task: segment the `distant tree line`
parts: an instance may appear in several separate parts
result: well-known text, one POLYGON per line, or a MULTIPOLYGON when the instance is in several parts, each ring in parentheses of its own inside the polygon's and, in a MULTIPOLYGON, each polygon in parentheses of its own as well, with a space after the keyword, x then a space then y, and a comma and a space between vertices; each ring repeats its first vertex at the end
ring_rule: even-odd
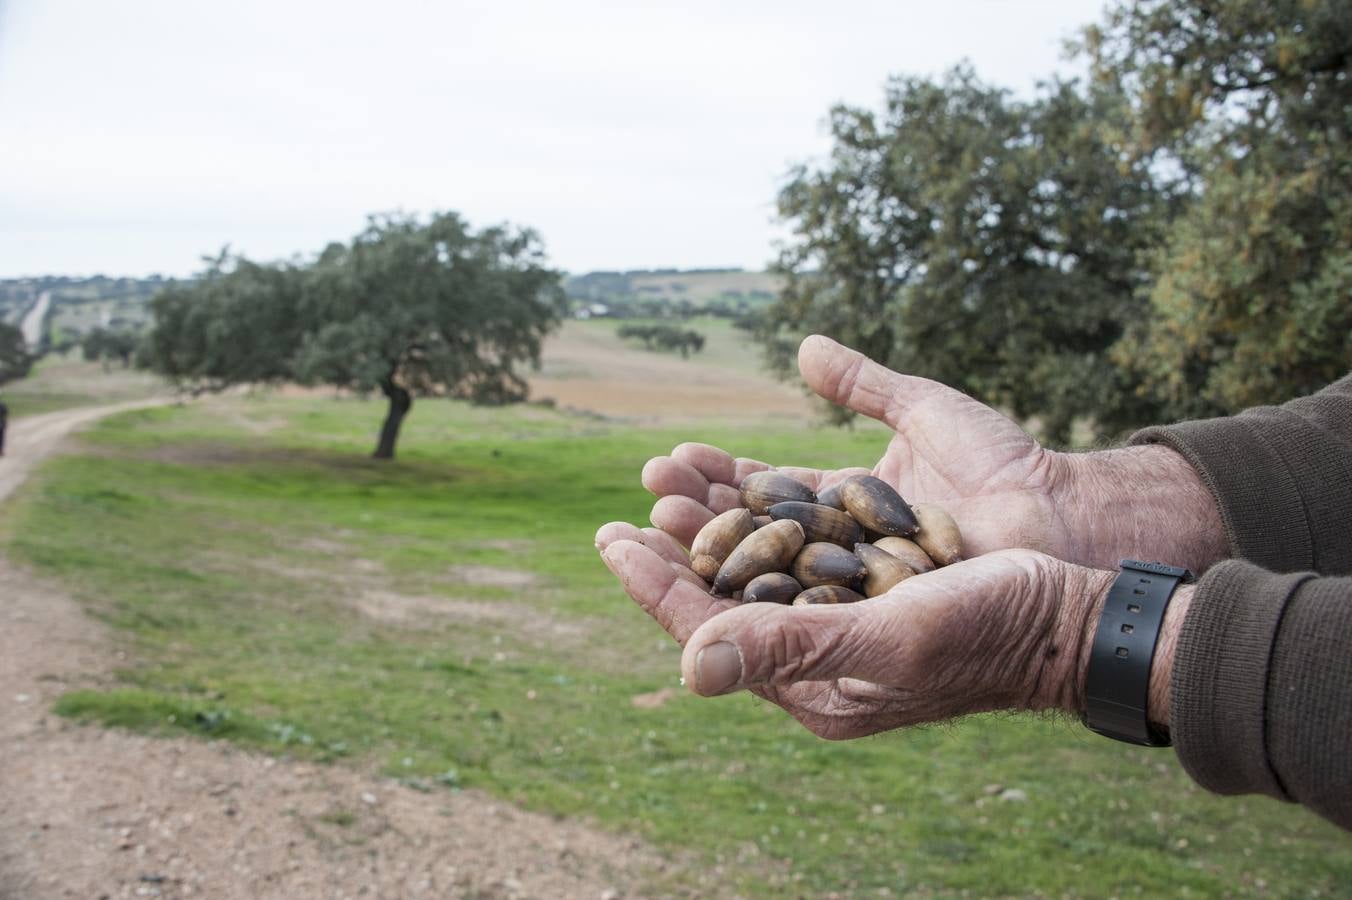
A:
POLYGON ((888 83, 882 112, 842 105, 831 111, 832 154, 827 164, 796 168, 779 197, 779 210, 793 232, 777 264, 788 283, 775 303, 749 321, 780 371, 791 371, 797 338, 814 331, 830 334, 903 371, 940 379, 1024 417, 1038 417, 1049 439, 1064 444, 1075 420, 1086 420, 1104 437, 1152 421, 1219 414, 1312 391, 1352 369, 1352 20, 1347 1, 1140 0, 1111 6, 1103 22, 1086 30, 1075 48, 1091 70, 1087 82, 1051 80, 1031 101, 1016 100, 961 67, 936 80, 901 76, 888 83))
POLYGON ((210 390, 242 383, 292 382, 330 385, 359 392, 381 391, 389 402, 374 456, 393 458, 400 428, 416 394, 460 397, 484 404, 524 399, 527 385, 515 368, 520 364, 538 365, 542 338, 558 323, 564 306, 559 273, 544 264, 543 246, 533 231, 505 226, 474 230, 456 213, 444 212, 425 220, 405 215, 372 216, 366 229, 346 244, 332 243, 313 260, 262 264, 223 251, 195 281, 168 286, 152 300, 154 324, 142 349, 145 364, 183 385, 210 390))
POLYGON ((642 341, 647 349, 677 351, 686 359, 691 352, 702 351, 705 341, 705 336, 695 330, 685 330, 668 325, 633 325, 624 325, 617 329, 617 335, 623 339, 637 339, 642 341))
POLYGON ((25 377, 29 372, 35 359, 29 352, 23 335, 20 329, 0 321, 0 385, 25 377))
MULTIPOLYGON (((113 361, 120 362, 123 368, 129 367, 142 340, 137 332, 127 329, 114 329, 96 328, 79 340, 84 360, 101 362, 106 370, 113 361)), ((54 347, 59 353, 61 347, 54 347)))

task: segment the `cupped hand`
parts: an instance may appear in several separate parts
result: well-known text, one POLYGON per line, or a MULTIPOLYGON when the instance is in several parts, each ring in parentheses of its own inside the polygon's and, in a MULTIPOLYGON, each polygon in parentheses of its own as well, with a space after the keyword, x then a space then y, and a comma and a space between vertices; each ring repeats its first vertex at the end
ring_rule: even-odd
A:
POLYGON ((852 604, 796 607, 762 603, 742 604, 712 596, 681 572, 685 564, 664 532, 611 523, 596 535, 606 565, 621 579, 628 594, 683 646, 682 672, 688 687, 705 696, 747 689, 777 704, 817 735, 831 739, 845 739, 981 711, 1058 709, 1076 713, 1083 708, 1084 665, 1093 623, 1113 575, 1067 564, 1033 551, 1004 551, 965 561, 904 581, 882 596, 852 604))
MULTIPOLYGON (((1216 501, 1187 461, 1168 447, 1147 445, 1076 454, 1049 451, 1002 413, 936 381, 896 373, 827 338, 812 335, 799 348, 799 368, 808 386, 826 399, 889 425, 895 432, 875 467, 829 470, 780 467, 819 492, 854 474, 871 473, 891 483, 909 502, 935 502, 952 514, 962 533, 967 557, 1012 547, 1037 550, 1077 564, 1114 569, 1122 558, 1158 560, 1200 571, 1230 554, 1216 501)), ((641 482, 658 497, 650 515, 653 523, 686 546, 713 515, 742 504, 737 488, 747 474, 772 467, 757 460, 738 458, 708 444, 686 443, 645 465, 641 482)))
MULTIPOLYGON (((932 380, 896 373, 827 338, 815 335, 804 340, 799 352, 799 369, 810 388, 826 399, 889 425, 896 432, 873 470, 860 468, 835 470, 780 468, 817 490, 824 489, 854 474, 870 472, 893 485, 909 502, 934 502, 944 507, 960 525, 968 557, 1003 548, 1029 548, 1068 558, 1074 542, 1056 501, 1062 486, 1062 455, 1046 450, 1009 418, 965 395, 932 380)), ((643 470, 642 483, 659 497, 651 516, 653 523, 686 545, 713 515, 741 504, 737 487, 747 474, 772 467, 760 461, 735 458, 707 444, 684 443, 667 456, 652 459, 643 470)))

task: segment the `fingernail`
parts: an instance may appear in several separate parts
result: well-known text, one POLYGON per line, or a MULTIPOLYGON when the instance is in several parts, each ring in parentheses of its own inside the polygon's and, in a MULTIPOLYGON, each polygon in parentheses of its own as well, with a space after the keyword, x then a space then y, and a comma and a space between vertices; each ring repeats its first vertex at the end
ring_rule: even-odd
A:
POLYGON ((727 642, 718 642, 702 649, 696 659, 696 692, 706 696, 727 692, 740 682, 742 675, 742 660, 739 650, 734 644, 727 642))

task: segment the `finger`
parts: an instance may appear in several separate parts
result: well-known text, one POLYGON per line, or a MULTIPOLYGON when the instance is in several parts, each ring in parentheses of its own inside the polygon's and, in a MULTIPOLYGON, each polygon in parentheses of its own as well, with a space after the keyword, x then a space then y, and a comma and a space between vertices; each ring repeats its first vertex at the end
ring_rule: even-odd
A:
POLYGON ((902 375, 872 361, 862 354, 821 335, 811 335, 800 344, 798 361, 801 374, 811 389, 827 400, 896 427, 907 407, 918 401, 945 393, 964 396, 940 383, 917 377, 902 375))
POLYGON ((689 568, 690 562, 689 557, 676 541, 669 535, 657 528, 639 528, 627 522, 612 522, 602 526, 595 535, 595 547, 603 553, 608 546, 619 541, 632 541, 648 547, 669 562, 689 568))
POLYGON ((672 450, 671 457, 692 467, 702 474, 712 484, 720 484, 733 485, 736 472, 736 463, 732 456, 725 451, 711 445, 693 442, 687 442, 679 445, 672 450))
POLYGON ((601 556, 609 569, 619 578, 630 597, 681 644, 704 622, 736 601, 718 599, 678 576, 671 565, 651 549, 635 542, 622 540, 608 546, 601 556))
POLYGON ((761 461, 747 458, 737 458, 734 462, 734 477, 732 483, 735 486, 740 486, 742 480, 748 475, 754 472, 765 471, 773 468, 772 466, 761 461))
POLYGON ((795 479, 815 491, 822 480, 823 473, 819 470, 801 467, 780 467, 775 471, 795 479))
POLYGON ((688 497, 674 495, 659 498, 654 505, 650 514, 652 524, 668 534, 683 545, 689 547, 701 528, 713 518, 715 514, 702 504, 688 497))
POLYGON ((690 640, 682 657, 682 672, 688 686, 701 695, 710 696, 756 686, 783 686, 849 677, 869 681, 891 682, 897 675, 898 660, 904 658, 907 622, 897 615, 897 603, 866 601, 860 603, 798 607, 761 603, 744 604, 703 624, 690 640))
POLYGON ((733 509, 744 506, 739 490, 728 485, 720 484, 712 484, 709 489, 709 493, 706 504, 710 511, 717 514, 733 509))
MULTIPOLYGON (((673 456, 652 458, 644 467, 641 478, 644 487, 659 497, 676 495, 689 497, 701 503, 716 514, 742 505, 739 491, 727 483, 710 483, 699 469, 673 456)), ((729 456, 728 463, 731 472, 732 461, 729 456)))
POLYGON ((640 531, 641 537, 638 542, 648 547, 673 564, 689 569, 691 564, 690 557, 676 540, 660 529, 655 527, 645 527, 640 531))
POLYGON ((872 474, 873 470, 862 467, 848 467, 823 474, 816 489, 819 493, 841 483, 847 479, 859 475, 867 475, 872 474))
POLYGON ((710 486, 709 481, 693 466, 669 456, 661 456, 648 460, 641 473, 641 483, 648 490, 659 497, 670 495, 682 495, 705 503, 708 497, 710 486))

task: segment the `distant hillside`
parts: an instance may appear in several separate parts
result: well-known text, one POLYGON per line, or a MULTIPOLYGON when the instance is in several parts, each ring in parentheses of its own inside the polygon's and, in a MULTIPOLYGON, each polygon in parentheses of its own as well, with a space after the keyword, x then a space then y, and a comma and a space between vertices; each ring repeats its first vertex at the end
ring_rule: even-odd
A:
MULTIPOLYGON (((735 269, 597 271, 565 278, 564 291, 572 302, 574 314, 583 314, 599 303, 612 315, 658 317, 704 314, 738 316, 769 303, 783 284, 780 275, 735 269)), ((45 290, 53 294, 44 332, 49 345, 57 346, 79 339, 97 327, 141 331, 149 322, 148 301, 157 291, 173 282, 156 275, 145 279, 104 277, 80 278, 50 276, 24 279, 0 279, 0 320, 17 326, 45 290)))
POLYGON ((782 284, 782 277, 768 273, 728 269, 597 271, 565 278, 564 290, 579 312, 601 303, 613 314, 650 316, 681 315, 701 312, 725 315, 737 315, 767 304, 776 296, 782 284))
POLYGON ((76 278, 50 276, 37 278, 0 280, 0 320, 17 326, 43 292, 51 292, 51 302, 43 332, 49 345, 56 346, 76 340, 96 328, 140 330, 149 322, 148 299, 171 281, 155 276, 145 279, 104 277, 76 278))

